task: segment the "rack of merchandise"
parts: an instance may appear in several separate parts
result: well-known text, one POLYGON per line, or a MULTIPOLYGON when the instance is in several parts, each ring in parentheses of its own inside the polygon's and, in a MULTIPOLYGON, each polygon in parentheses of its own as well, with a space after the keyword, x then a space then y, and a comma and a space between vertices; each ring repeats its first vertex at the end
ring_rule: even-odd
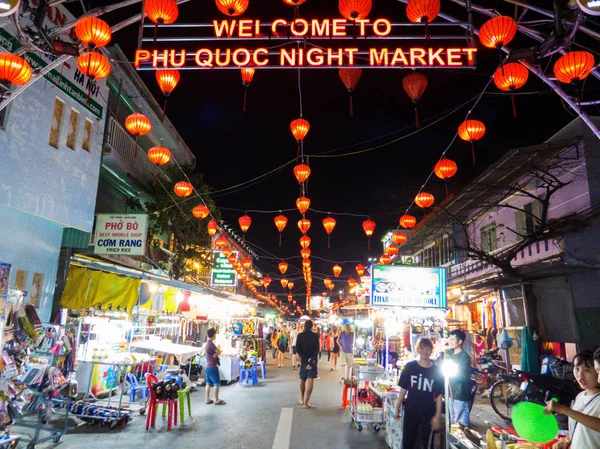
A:
POLYGON ((351 402, 350 411, 351 418, 360 432, 363 428, 363 424, 367 424, 371 425, 374 431, 378 432, 384 422, 384 418, 383 407, 374 407, 372 401, 369 400, 369 396, 362 396, 361 383, 362 381, 362 387, 366 392, 370 382, 374 381, 384 373, 384 368, 380 365, 368 363, 365 359, 355 359, 351 371, 351 379, 356 379, 356 389, 351 402))

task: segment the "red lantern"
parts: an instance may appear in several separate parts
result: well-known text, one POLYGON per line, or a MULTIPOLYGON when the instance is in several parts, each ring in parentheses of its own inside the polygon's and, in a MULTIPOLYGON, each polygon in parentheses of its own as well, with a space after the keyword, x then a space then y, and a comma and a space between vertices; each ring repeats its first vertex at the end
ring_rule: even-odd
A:
POLYGON ((288 287, 290 290, 290 292, 293 288, 295 284, 293 283, 295 282, 290 282, 292 281, 288 282, 288 287))
POLYGON ((6 84, 19 85, 24 85, 30 80, 32 73, 31 67, 27 61, 19 56, 12 54, 13 53, 0 52, 0 81, 6 84))
POLYGON ((425 23, 425 36, 428 40, 430 36, 429 34, 428 23, 432 22, 436 18, 440 11, 440 0, 408 0, 406 13, 409 20, 414 23, 425 23))
MULTIPOLYGON (((136 158, 137 154, 137 147, 138 137, 148 134, 151 131, 152 127, 150 120, 144 115, 140 113, 134 113, 129 115, 126 119, 125 124, 126 129, 133 135, 135 136, 135 141, 134 152, 133 157, 136 158)), ((170 160, 170 152, 167 150, 169 158, 170 160)), ((150 158, 150 151, 148 154, 150 158)), ((158 148, 164 148, 163 146, 158 148)), ((162 165, 161 163, 156 165, 162 165)), ((165 163, 169 161, 167 160, 165 163)))
POLYGON ((306 0, 283 0, 284 3, 290 6, 298 6, 306 2, 306 0))
MULTIPOLYGON (((77 65, 80 72, 92 80, 102 79, 106 77, 110 74, 111 68, 110 61, 102 54, 91 51, 90 52, 82 53, 77 59, 77 65)), ((89 82, 87 102, 88 101, 91 94, 92 82, 89 82)))
POLYGON ((325 229, 328 236, 328 248, 330 248, 330 237, 337 223, 335 219, 331 217, 328 217, 323 220, 323 225, 325 229))
POLYGON ((310 125, 308 121, 302 118, 299 118, 291 122, 290 127, 292 133, 294 137, 297 141, 299 143, 304 140, 305 137, 310 129, 310 125))
POLYGON ((307 259, 309 258, 311 254, 311 250, 308 248, 304 249, 301 249, 300 253, 302 258, 303 259, 307 259))
POLYGON ((228 262, 233 266, 236 262, 237 261, 237 257, 235 255, 231 255, 227 257, 228 262))
POLYGON ((217 220, 211 219, 208 224, 207 227, 207 231, 210 236, 214 236, 216 233, 218 229, 218 225, 216 221, 217 220))
POLYGON ((220 249, 226 246, 227 242, 225 238, 221 236, 216 239, 215 238, 214 244, 216 248, 220 249))
POLYGON ((161 24, 171 24, 175 22, 178 16, 178 7, 175 0, 146 0, 144 4, 144 11, 146 15, 151 21, 155 23, 154 37, 154 41, 156 41, 158 25, 161 24))
POLYGON ((239 224, 240 228, 244 234, 248 231, 249 227, 251 226, 252 220, 248 215, 244 215, 238 219, 239 224))
MULTIPOLYGON (((517 89, 521 88, 527 81, 529 74, 528 69, 520 63, 510 62, 499 67, 495 72, 493 80, 497 88, 504 91, 514 92, 517 89)), ((513 110, 513 116, 517 117, 514 95, 511 95, 511 98, 513 110)))
POLYGON ((156 70, 156 79, 160 88, 162 92, 165 97, 163 108, 163 122, 166 114, 166 107, 168 98, 179 82, 180 80, 180 74, 178 70, 171 69, 173 70, 156 70))
POLYGON ((262 280, 263 285, 267 288, 270 284, 271 282, 271 278, 267 276, 268 277, 264 277, 262 280))
POLYGON ((486 47, 500 49, 504 46, 509 44, 516 35, 517 27, 516 22, 511 18, 507 16, 499 16, 490 19, 484 23, 480 29, 479 36, 481 43, 486 47))
MULTIPOLYGON (((439 178, 445 181, 450 178, 454 176, 457 172, 457 164, 453 161, 447 158, 443 158, 435 165, 434 170, 435 175, 439 178)), ((446 196, 448 198, 448 186, 445 182, 446 196)))
POLYGON ((226 257, 227 257, 231 256, 233 252, 231 248, 227 246, 224 246, 221 250, 222 254, 226 257))
POLYGON ((591 72, 593 69, 595 64, 594 57, 591 53, 584 51, 572 51, 566 53, 559 58, 554 65, 554 73, 559 82, 567 84, 583 81, 591 72))
POLYGON ((335 283, 331 282, 327 285, 327 287, 331 292, 335 287, 335 283))
POLYGON ((399 224, 406 229, 410 229, 414 227, 416 225, 417 221, 415 217, 411 215, 403 215, 399 220, 399 224))
POLYGON ((280 282, 282 286, 285 289, 286 288, 288 284, 288 280, 284 278, 280 280, 280 282))
POLYGON ((278 267, 282 275, 285 274, 288 268, 288 263, 284 261, 283 261, 278 264, 278 267))
POLYGON ((311 261, 310 259, 306 259, 302 261, 302 265, 304 269, 309 269, 307 268, 311 267, 311 261))
POLYGON ((184 181, 179 181, 181 182, 176 183, 174 187, 174 192, 177 196, 182 197, 187 197, 191 195, 193 193, 194 189, 192 185, 188 182, 184 181))
POLYGON ((303 216, 309 208, 311 203, 309 198, 302 196, 296 200, 296 205, 299 211, 303 216))
POLYGON ((299 221, 298 222, 298 227, 300 231, 304 234, 306 234, 308 231, 311 225, 311 221, 305 218, 303 218, 299 221))
POLYGON ((194 207, 192 211, 193 216, 198 219, 203 219, 209 216, 210 212, 208 207, 204 205, 199 205, 195 207, 194 207))
POLYGON ((333 281, 329 278, 325 278, 324 281, 325 286, 328 288, 329 286, 332 282, 333 281))
MULTIPOLYGON (((293 298, 292 294, 288 294, 288 303, 291 303, 293 299, 293 298)), ((289 283, 288 284, 289 286, 289 283)))
POLYGON ((294 174, 296 178, 300 184, 304 183, 308 178, 310 176, 311 170, 309 166, 305 164, 299 164, 294 167, 294 174))
POLYGON ((109 25, 102 20, 95 17, 85 16, 78 20, 75 28, 76 34, 79 40, 90 49, 98 48, 106 46, 111 41, 111 30, 109 25))
MULTIPOLYGON (((165 147, 159 146, 155 146, 150 149, 147 154, 150 161, 155 164, 157 168, 154 173, 153 185, 155 185, 158 173, 158 167, 167 163, 170 161, 171 155, 170 151, 165 147)), ((134 158, 135 156, 135 150, 134 152, 134 158)), ((137 142, 137 136, 136 139, 137 142)))
POLYGON ((392 242, 397 245, 400 245, 406 242, 407 240, 407 238, 405 234, 401 232, 397 231, 392 236, 392 242))
POLYGON ((238 16, 244 13, 247 9, 249 4, 249 0, 215 0, 218 8, 222 13, 226 15, 231 17, 238 16))
POLYGON ((333 272, 335 277, 337 277, 341 274, 342 270, 342 268, 341 266, 336 264, 336 265, 333 266, 333 272))
POLYGON ((279 215, 274 218, 274 223, 280 234, 279 239, 279 246, 281 246, 282 234, 282 233, 288 222, 288 218, 282 215, 279 215))
POLYGON ((300 238, 300 243, 301 247, 305 249, 310 247, 311 241, 311 240, 309 236, 305 235, 300 238))
POLYGON ((415 203, 418 207, 425 208, 423 209, 428 208, 432 206, 435 200, 433 195, 429 193, 425 192, 420 192, 415 198, 415 203))
POLYGON ((349 278, 348 281, 349 286, 352 288, 354 288, 356 286, 356 282, 353 278, 349 278))
POLYGON ((368 238, 368 249, 370 252, 370 237, 373 235, 376 224, 375 222, 369 219, 368 219, 363 222, 362 226, 365 233, 368 238))
POLYGON ((353 22, 357 20, 364 19, 368 16, 372 7, 372 0, 339 0, 339 10, 341 14, 344 18, 353 22))
POLYGON ((354 116, 353 109, 353 93, 361 77, 362 73, 362 68, 340 68, 339 71, 339 76, 347 89, 350 95, 350 116, 354 116))
POLYGON ((362 277, 365 271, 365 266, 361 264, 357 264, 359 265, 356 265, 355 269, 359 277, 362 277))
POLYGON ((252 265, 252 260, 249 258, 245 258, 244 260, 243 258, 242 264, 246 269, 250 269, 252 265))
POLYGON ((251 67, 242 67, 241 70, 241 75, 244 89, 243 112, 246 112, 247 96, 247 90, 251 83, 255 73, 255 69, 251 67))
POLYGON ((384 265, 386 265, 390 264, 392 260, 390 255, 386 254, 385 254, 380 257, 380 263, 384 265))
POLYGON ((414 72, 404 77, 403 82, 402 82, 404 90, 411 99, 414 105, 415 117, 415 122, 416 128, 419 128, 419 121, 417 105, 418 102, 422 96, 426 89, 428 84, 428 78, 423 74, 414 72))
POLYGON ((480 139, 484 136, 486 132, 486 128, 484 124, 480 121, 474 120, 467 120, 460 124, 458 129, 458 133, 459 137, 463 140, 471 143, 472 151, 472 156, 473 164, 477 163, 476 162, 475 157, 474 142, 480 139))
POLYGON ((385 249, 385 253, 391 256, 397 255, 399 251, 398 247, 394 245, 388 245, 385 249))

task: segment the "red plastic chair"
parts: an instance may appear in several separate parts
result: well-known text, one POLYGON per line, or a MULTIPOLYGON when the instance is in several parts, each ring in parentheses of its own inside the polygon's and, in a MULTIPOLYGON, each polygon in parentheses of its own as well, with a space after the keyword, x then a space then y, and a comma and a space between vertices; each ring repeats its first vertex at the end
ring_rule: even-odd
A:
POLYGON ((155 427, 156 416, 158 411, 158 405, 163 404, 163 417, 164 415, 164 407, 166 406, 168 411, 167 420, 167 430, 171 430, 173 421, 176 426, 177 424, 177 399, 157 399, 154 390, 154 385, 158 383, 158 379, 154 375, 146 374, 146 381, 149 388, 150 395, 150 399, 148 403, 146 426, 147 431, 150 426, 155 427))

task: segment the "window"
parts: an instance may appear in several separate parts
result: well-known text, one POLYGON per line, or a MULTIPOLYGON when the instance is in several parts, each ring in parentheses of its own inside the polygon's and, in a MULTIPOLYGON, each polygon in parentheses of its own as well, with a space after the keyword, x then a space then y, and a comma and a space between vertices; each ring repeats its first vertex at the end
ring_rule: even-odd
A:
POLYGON ((91 144, 93 129, 93 121, 86 117, 84 127, 84 132, 82 144, 82 149, 87 151, 90 152, 91 144))
POLYGON ((57 149, 59 148, 60 135, 62 124, 63 114, 65 102, 56 97, 54 108, 53 117, 49 139, 49 145, 57 149))
POLYGON ((481 228, 481 247, 484 252, 489 253, 497 249, 496 223, 494 222, 481 228))
POLYGON ((70 117, 69 122, 69 128, 67 138, 67 147, 75 151, 75 146, 76 144, 79 125, 79 118, 80 114, 76 109, 71 109, 70 117))
POLYGON ((0 111, 0 129, 5 130, 7 125, 9 112, 11 105, 10 107, 10 103, 8 106, 1 110, 0 111))
POLYGON ((516 227, 516 232, 521 236, 525 236, 531 234, 539 227, 542 209, 541 201, 535 200, 523 206, 523 211, 515 211, 516 227))

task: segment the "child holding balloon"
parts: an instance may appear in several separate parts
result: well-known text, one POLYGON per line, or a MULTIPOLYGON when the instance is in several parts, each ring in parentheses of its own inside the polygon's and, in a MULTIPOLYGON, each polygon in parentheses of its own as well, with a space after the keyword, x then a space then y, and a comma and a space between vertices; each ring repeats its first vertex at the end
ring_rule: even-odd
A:
POLYGON ((570 408, 553 401, 546 402, 546 413, 552 412, 569 416, 569 437, 561 439, 553 445, 553 449, 585 449, 600 448, 600 348, 593 355, 591 351, 580 352, 574 359, 574 374, 579 386, 585 390, 578 395, 570 408))

